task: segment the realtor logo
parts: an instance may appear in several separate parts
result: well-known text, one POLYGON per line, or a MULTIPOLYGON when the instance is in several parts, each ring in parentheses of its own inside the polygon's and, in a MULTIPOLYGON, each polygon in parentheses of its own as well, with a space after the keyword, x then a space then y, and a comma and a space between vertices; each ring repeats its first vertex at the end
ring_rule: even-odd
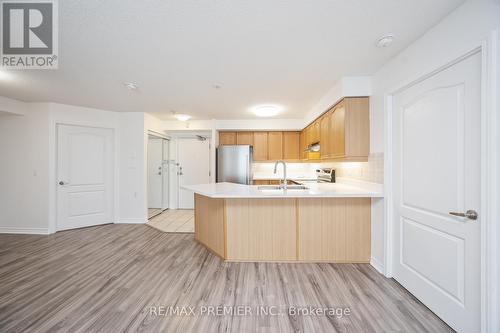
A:
POLYGON ((0 0, 2 21, 1 28, 2 47, 1 48, 1 66, 10 69, 57 69, 58 62, 57 50, 58 39, 57 32, 57 0, 52 0, 24 1, 0 0))

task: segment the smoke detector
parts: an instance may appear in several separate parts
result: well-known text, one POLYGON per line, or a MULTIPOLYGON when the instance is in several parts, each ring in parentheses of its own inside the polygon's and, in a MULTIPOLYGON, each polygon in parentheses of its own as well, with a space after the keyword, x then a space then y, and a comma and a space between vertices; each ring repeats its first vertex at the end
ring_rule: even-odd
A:
POLYGON ((394 35, 392 34, 388 34, 381 37, 377 40, 376 45, 377 47, 382 48, 388 47, 392 43, 394 39, 394 35))

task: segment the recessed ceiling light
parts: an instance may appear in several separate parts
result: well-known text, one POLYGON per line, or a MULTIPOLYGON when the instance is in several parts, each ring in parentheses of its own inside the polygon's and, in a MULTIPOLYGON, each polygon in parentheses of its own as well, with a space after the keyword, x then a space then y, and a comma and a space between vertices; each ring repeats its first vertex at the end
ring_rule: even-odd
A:
POLYGON ((137 84, 133 82, 125 82, 123 83, 126 88, 132 91, 134 91, 138 89, 138 84, 137 84))
POLYGON ((392 34, 388 34, 379 38, 376 43, 376 46, 380 48, 384 48, 389 46, 393 41, 394 39, 394 35, 392 34))
POLYGON ((192 118, 190 117, 192 116, 185 114, 174 114, 174 116, 177 120, 182 121, 186 121, 192 118))
POLYGON ((278 105, 259 105, 251 108, 252 112, 259 117, 271 117, 275 116, 283 111, 283 107, 278 105))

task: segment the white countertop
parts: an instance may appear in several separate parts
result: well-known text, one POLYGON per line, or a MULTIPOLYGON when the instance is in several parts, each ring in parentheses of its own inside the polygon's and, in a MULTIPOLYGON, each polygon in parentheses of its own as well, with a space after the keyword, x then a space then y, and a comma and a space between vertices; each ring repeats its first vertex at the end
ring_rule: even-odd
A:
POLYGON ((309 188, 305 190, 259 190, 257 185, 246 185, 230 183, 216 183, 193 185, 187 185, 181 187, 201 195, 213 198, 267 198, 271 197, 276 198, 300 198, 315 197, 320 198, 343 197, 383 197, 383 185, 374 183, 362 182, 358 181, 354 183, 312 183, 304 184, 309 188))

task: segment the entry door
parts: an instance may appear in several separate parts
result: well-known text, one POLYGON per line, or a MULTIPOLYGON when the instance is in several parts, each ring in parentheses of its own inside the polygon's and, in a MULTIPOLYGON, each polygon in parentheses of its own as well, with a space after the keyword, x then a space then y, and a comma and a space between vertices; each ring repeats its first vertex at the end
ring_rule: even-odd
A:
POLYGON ((109 129, 62 125, 58 125, 57 174, 57 230, 64 230, 108 223, 112 223, 113 207, 113 131, 109 129))
POLYGON ((394 169, 394 200, 395 234, 394 278, 458 332, 480 332, 480 227, 481 223, 480 198, 481 171, 480 110, 481 56, 477 53, 394 96, 394 169), (478 217, 475 221, 471 213, 468 217, 455 216, 449 213, 464 213, 469 210, 477 212, 478 217))
POLYGON ((178 140, 178 153, 179 171, 178 169, 179 178, 178 203, 179 209, 194 209, 194 192, 182 189, 182 185, 205 184, 210 182, 209 170, 210 166, 209 139, 201 140, 197 138, 183 138, 178 140))

